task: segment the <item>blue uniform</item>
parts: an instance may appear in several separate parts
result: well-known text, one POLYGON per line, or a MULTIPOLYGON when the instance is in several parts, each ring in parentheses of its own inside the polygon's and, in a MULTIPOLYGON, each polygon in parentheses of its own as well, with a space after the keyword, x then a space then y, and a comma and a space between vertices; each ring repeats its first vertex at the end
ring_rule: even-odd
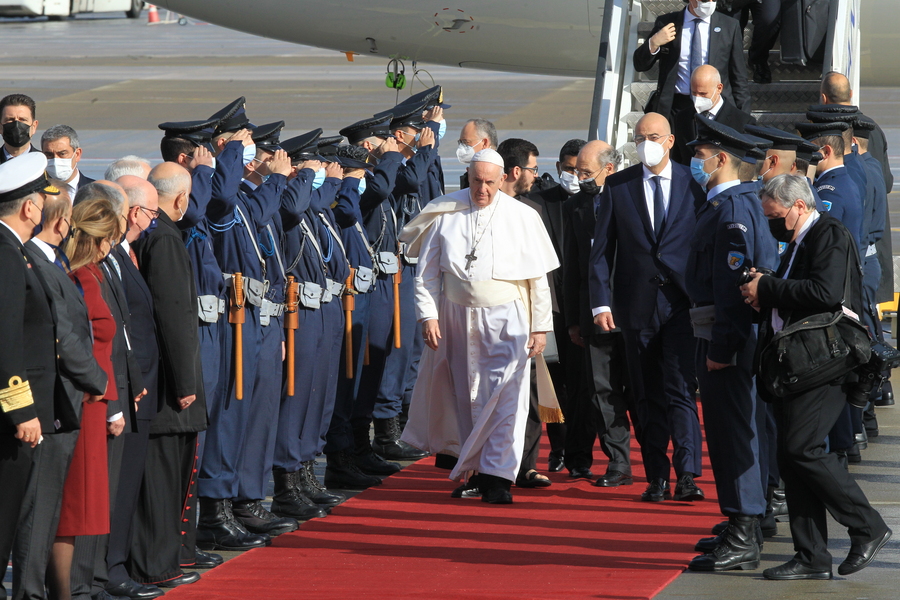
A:
POLYGON ((714 306, 715 319, 709 340, 698 338, 696 363, 701 395, 707 441, 719 499, 720 510, 727 516, 764 514, 766 508, 764 466, 760 464, 760 429, 752 366, 756 340, 753 309, 745 303, 738 285, 738 278, 744 267, 775 268, 777 253, 775 240, 771 237, 759 199, 751 184, 739 184, 719 192, 699 208, 686 275, 687 291, 695 307, 714 306), (712 371, 707 370, 707 359, 732 366, 712 371))
POLYGON ((843 223, 853 236, 861 253, 864 258, 864 247, 862 243, 865 237, 862 231, 863 227, 863 201, 857 185, 853 180, 845 166, 837 166, 816 177, 813 185, 822 201, 819 210, 823 212, 827 211, 843 223))

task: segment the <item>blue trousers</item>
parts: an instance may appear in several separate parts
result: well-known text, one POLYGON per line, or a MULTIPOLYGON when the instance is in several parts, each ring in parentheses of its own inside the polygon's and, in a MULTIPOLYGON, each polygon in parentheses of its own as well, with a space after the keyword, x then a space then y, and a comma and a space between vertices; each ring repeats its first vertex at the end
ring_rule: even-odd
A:
POLYGON ((333 417, 339 379, 345 378, 345 372, 340 371, 345 319, 340 298, 336 299, 322 308, 324 319, 324 330, 319 359, 322 367, 321 380, 322 391, 321 406, 318 422, 309 425, 317 425, 316 437, 317 441, 314 456, 321 455, 326 445, 328 431, 333 417))
POLYGON ((282 343, 284 339, 283 318, 271 318, 269 325, 261 328, 261 336, 260 352, 255 358, 258 362, 252 389, 251 406, 246 423, 245 443, 240 458, 238 476, 238 493, 236 498, 242 500, 261 500, 267 498, 266 490, 273 461, 282 386, 282 343))
POLYGON ((417 322, 415 308, 415 284, 416 266, 402 265, 402 280, 399 286, 401 323, 401 348, 395 348, 392 342, 388 347, 384 368, 373 413, 374 418, 385 419, 394 417, 400 414, 407 386, 409 369, 413 359, 418 330, 419 348, 419 355, 421 355, 421 330, 417 328, 417 322))
MULTIPOLYGON (((222 360, 222 353, 223 337, 228 326, 227 317, 222 315, 217 323, 200 322, 198 331, 200 344, 201 363, 206 403, 209 411, 220 403, 220 399, 225 392, 224 388, 225 376, 223 370, 225 361, 222 360)), ((198 456, 200 457, 197 469, 201 468, 205 448, 206 430, 198 433, 198 456)))
POLYGON ((295 332, 295 395, 287 396, 286 381, 281 394, 273 465, 289 472, 296 472, 309 455, 308 444, 305 453, 301 438, 301 432, 306 421, 308 412, 316 394, 317 373, 320 369, 318 353, 324 330, 324 318, 321 310, 313 310, 301 308, 299 312, 299 327, 295 332))
POLYGON ((351 419, 351 426, 356 427, 368 427, 373 415, 373 411, 381 384, 385 368, 386 357, 393 342, 393 286, 390 276, 378 276, 375 288, 370 294, 368 333, 369 364, 363 368, 356 401, 351 419))
POLYGON ((721 511, 726 516, 746 515, 751 516, 763 515, 767 506, 763 487, 766 483, 760 460, 760 434, 757 398, 752 370, 756 339, 754 333, 737 356, 737 365, 709 372, 706 365, 709 341, 697 339, 696 368, 700 387, 706 439, 721 511))
POLYGON ((259 308, 248 304, 245 309, 245 322, 242 326, 243 342, 243 400, 236 400, 233 342, 235 325, 229 324, 225 315, 220 322, 221 342, 220 348, 222 381, 220 389, 224 392, 218 395, 214 402, 207 402, 209 424, 205 435, 203 456, 198 481, 198 492, 201 497, 221 499, 238 497, 240 459, 247 439, 247 422, 250 412, 254 410, 252 394, 257 370, 257 359, 261 354, 262 334, 259 322, 259 308))
POLYGON ((351 424, 352 414, 359 390, 365 354, 365 342, 368 332, 371 293, 355 295, 355 309, 352 315, 352 324, 353 378, 349 379, 346 376, 345 349, 342 345, 340 361, 340 369, 337 380, 335 402, 331 420, 326 436, 325 454, 329 454, 352 449, 354 445, 351 424))

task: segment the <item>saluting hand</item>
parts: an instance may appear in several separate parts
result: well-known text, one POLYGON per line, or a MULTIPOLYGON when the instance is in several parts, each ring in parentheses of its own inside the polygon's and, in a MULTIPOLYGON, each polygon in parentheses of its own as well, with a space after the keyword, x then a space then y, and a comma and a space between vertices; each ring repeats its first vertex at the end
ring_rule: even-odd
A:
POLYGON ((673 41, 676 36, 676 28, 674 23, 669 23, 652 36, 649 41, 649 48, 651 53, 655 53, 658 48, 673 41))
POLYGON ((426 146, 434 146, 435 136, 433 130, 429 127, 424 127, 420 132, 420 138, 417 144, 417 148, 422 148, 426 146))
POLYGON ((431 319, 424 321, 422 325, 423 337, 425 344, 431 349, 436 351, 438 348, 438 341, 442 338, 438 321, 437 319, 431 319))
POLYGON ((331 163, 326 163, 325 165, 326 177, 336 178, 339 179, 343 179, 343 169, 339 163, 333 162, 331 163))
POLYGON ((392 137, 386 140, 380 147, 379 156, 383 156, 386 152, 399 152, 399 147, 397 141, 392 137))
POLYGON ((241 129, 233 134, 227 141, 241 141, 245 147, 249 146, 254 143, 252 139, 252 132, 248 129, 241 129))
POLYGON ((427 122, 439 122, 443 120, 443 108, 440 106, 434 106, 432 109, 428 110, 423 113, 423 119, 427 122))
POLYGON ((270 173, 275 174, 280 174, 286 177, 291 174, 291 163, 287 154, 284 150, 280 149, 274 152, 274 155, 268 166, 270 173))

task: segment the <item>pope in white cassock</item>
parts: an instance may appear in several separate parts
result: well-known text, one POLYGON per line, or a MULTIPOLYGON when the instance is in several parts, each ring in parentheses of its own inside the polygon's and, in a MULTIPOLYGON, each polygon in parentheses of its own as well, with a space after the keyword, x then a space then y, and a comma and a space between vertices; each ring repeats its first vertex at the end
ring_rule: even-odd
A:
POLYGON ((539 356, 546 344, 546 333, 552 330, 551 297, 546 275, 560 264, 538 212, 498 190, 504 177, 503 160, 495 150, 487 149, 475 154, 468 171, 470 187, 434 200, 400 233, 410 255, 419 257, 416 281, 416 309, 428 350, 423 355, 402 440, 424 450, 458 456, 458 461, 449 478, 456 480, 469 476, 469 483, 455 490, 456 498, 465 490, 481 492, 482 501, 500 504, 513 502, 509 489, 518 472, 522 456, 529 405, 531 357, 539 356))

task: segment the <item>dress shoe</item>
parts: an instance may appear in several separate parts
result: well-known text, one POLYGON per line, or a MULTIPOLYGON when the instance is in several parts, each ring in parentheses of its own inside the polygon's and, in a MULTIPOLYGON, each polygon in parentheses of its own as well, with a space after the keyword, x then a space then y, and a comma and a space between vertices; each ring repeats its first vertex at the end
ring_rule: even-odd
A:
POLYGON ((788 508, 786 500, 784 489, 779 488, 774 490, 771 504, 772 504, 773 513, 777 521, 781 522, 789 520, 788 508))
POLYGON ((234 501, 232 510, 235 517, 250 533, 265 534, 274 537, 287 532, 296 531, 299 527, 298 521, 291 517, 279 517, 264 508, 259 500, 253 501, 234 501))
POLYGON ((195 548, 195 561, 191 564, 180 564, 181 568, 210 569, 220 565, 224 563, 224 558, 218 554, 204 552, 198 548, 195 548))
POLYGON ((672 498, 669 483, 661 478, 653 479, 641 495, 641 501, 648 502, 659 502, 664 500, 668 500, 672 498))
POLYGON ((718 536, 724 533, 728 527, 729 521, 725 520, 716 524, 716 525, 712 527, 711 532, 714 535, 718 536))
POLYGON ((858 572, 867 566, 873 561, 877 554, 890 538, 892 534, 892 530, 888 528, 886 532, 881 536, 865 544, 852 544, 848 556, 838 567, 838 573, 843 576, 858 572))
POLYGON ((574 478, 578 478, 593 479, 594 475, 590 469, 586 467, 575 467, 570 470, 569 477, 574 478))
POLYGON ((739 515, 730 518, 728 528, 723 535, 721 543, 711 552, 697 556, 690 563, 688 568, 693 571, 714 571, 718 572, 738 569, 749 570, 758 568, 760 560, 760 550, 757 540, 758 521, 755 517, 739 515))
POLYGON ((356 465, 349 453, 345 451, 327 454, 327 464, 324 479, 325 487, 330 488, 356 490, 363 490, 374 486, 381 485, 381 479, 377 477, 363 473, 356 465))
POLYGON ((696 501, 703 500, 705 496, 704 492, 694 483, 692 474, 684 473, 679 478, 676 484, 674 493, 672 499, 676 501, 696 501))
POLYGON ((540 475, 537 471, 532 469, 525 473, 525 475, 518 477, 515 483, 517 487, 526 488, 531 488, 548 487, 552 485, 552 482, 544 476, 540 475))
POLYGON ((360 471, 371 476, 389 476, 400 471, 402 467, 397 462, 389 462, 374 452, 370 446, 366 446, 361 449, 356 449, 351 455, 354 463, 360 471))
POLYGON ((548 472, 557 472, 561 471, 564 467, 564 452, 559 452, 551 451, 548 460, 548 472))
POLYGON ((860 450, 867 449, 868 441, 868 436, 864 428, 862 432, 854 434, 854 443, 860 450))
POLYGON ((467 482, 454 489, 451 493, 451 498, 480 498, 482 495, 478 482, 480 476, 477 474, 470 477, 467 482))
POLYGON ((892 390, 883 389, 880 397, 874 401, 874 405, 881 407, 890 406, 894 406, 895 402, 892 390))
POLYGON ((294 483, 304 495, 318 505, 326 509, 336 506, 346 500, 346 496, 342 494, 330 491, 319 482, 314 472, 315 461, 312 460, 302 463, 302 468, 294 477, 294 483))
POLYGON ((615 470, 608 470, 605 474, 597 478, 597 480, 591 485, 598 487, 617 487, 623 485, 633 485, 633 478, 631 474, 627 474, 623 472, 615 470))
POLYGON ((514 501, 510 491, 511 481, 495 476, 481 473, 479 476, 479 485, 482 492, 481 502, 496 504, 510 504, 514 501))
POLYGON ((819 570, 808 567, 793 559, 782 565, 763 570, 763 577, 770 580, 799 580, 803 579, 824 580, 828 580, 832 579, 833 575, 831 570, 819 570))
POLYGON ((266 546, 269 540, 268 536, 254 534, 245 529, 243 525, 236 521, 232 512, 232 501, 228 499, 213 499, 200 497, 200 512, 197 530, 197 546, 204 550, 247 550, 266 546))
POLYGON ((847 460, 848 464, 858 464, 862 463, 861 448, 859 444, 854 443, 846 452, 847 460))
POLYGON ((165 592, 155 585, 148 585, 142 584, 130 579, 129 580, 105 590, 106 592, 115 597, 125 597, 140 600, 147 600, 162 596, 165 592))
POLYGON ((270 512, 279 517, 305 521, 314 518, 321 518, 327 516, 327 512, 303 494, 296 485, 295 481, 298 474, 297 472, 289 472, 282 469, 273 469, 274 487, 273 499, 270 512))
POLYGON ((167 588, 171 588, 194 583, 200 580, 200 574, 196 572, 189 572, 167 581, 157 583, 157 587, 167 588))
POLYGON ((772 82, 771 70, 767 62, 759 62, 757 63, 753 63, 753 68, 754 72, 753 79, 756 84, 768 84, 772 82))
MULTIPOLYGON (((711 537, 702 538, 696 543, 694 548, 696 552, 707 553, 712 552, 718 545, 724 541, 729 522, 726 520, 713 528, 713 531, 720 531, 715 536, 711 537), (724 527, 719 526, 724 525, 724 527)), ((756 530, 756 541, 761 551, 764 544, 764 534, 761 527, 758 523, 756 530)))
POLYGON ((388 419, 374 419, 374 439, 371 445, 373 451, 385 460, 415 461, 427 457, 429 453, 414 447, 407 443, 400 440, 402 432, 399 415, 388 419))

